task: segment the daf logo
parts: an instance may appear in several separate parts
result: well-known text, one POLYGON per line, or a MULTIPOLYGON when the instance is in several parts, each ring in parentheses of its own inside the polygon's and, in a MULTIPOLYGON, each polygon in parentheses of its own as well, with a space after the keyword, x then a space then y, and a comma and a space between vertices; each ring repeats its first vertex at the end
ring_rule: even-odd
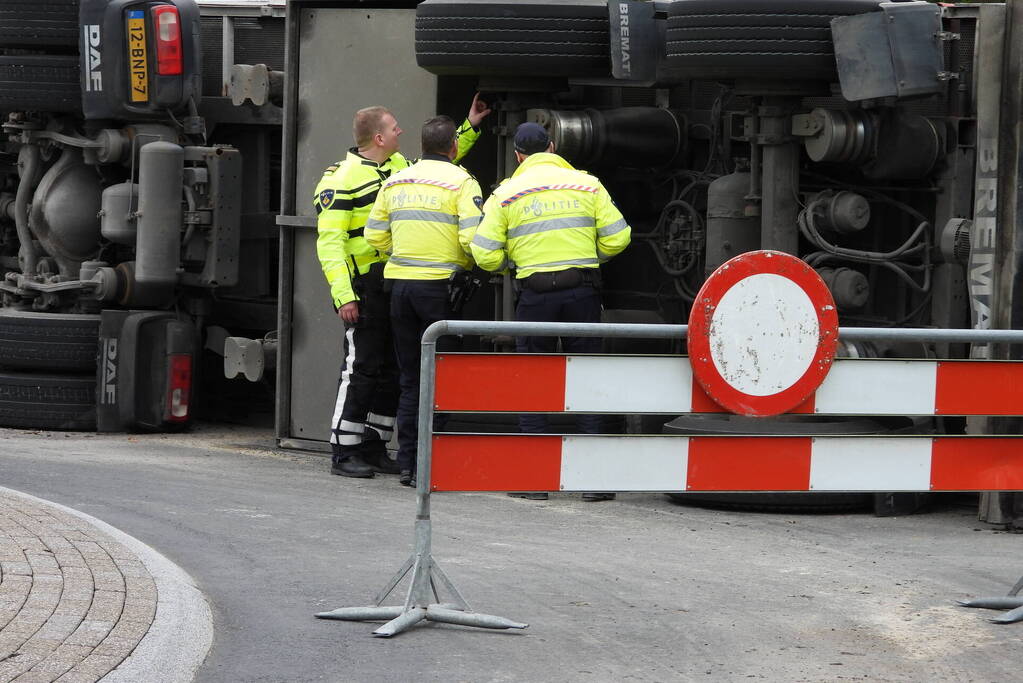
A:
POLYGON ((110 405, 116 404, 117 396, 117 389, 116 385, 117 373, 118 341, 112 338, 103 340, 103 345, 101 361, 102 366, 101 379, 102 394, 101 395, 101 403, 110 405))
POLYGON ((83 43, 84 48, 85 72, 85 91, 90 92, 102 92, 101 55, 100 51, 101 37, 99 25, 83 25, 83 43))

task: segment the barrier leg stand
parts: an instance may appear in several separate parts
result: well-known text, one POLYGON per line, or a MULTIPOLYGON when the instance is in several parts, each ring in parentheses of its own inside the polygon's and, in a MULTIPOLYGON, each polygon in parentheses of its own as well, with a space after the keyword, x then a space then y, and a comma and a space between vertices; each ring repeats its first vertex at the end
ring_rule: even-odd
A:
POLYGON ((988 620, 993 623, 1012 623, 1023 621, 1023 598, 1018 595, 1023 588, 1023 577, 1021 577, 1009 592, 1007 596, 981 598, 965 601, 958 601, 959 606, 992 609, 1009 609, 1003 614, 988 620))
POLYGON ((413 553, 376 597, 374 606, 343 608, 315 614, 316 618, 355 621, 369 621, 390 620, 373 632, 373 636, 390 637, 405 631, 424 620, 490 629, 524 629, 529 625, 501 617, 474 612, 432 557, 432 529, 430 515, 430 470, 432 451, 432 432, 435 377, 435 341, 447 323, 443 321, 430 327, 424 335, 421 371, 417 473, 417 513, 415 525, 415 545, 413 553), (410 585, 403 606, 381 606, 384 601, 411 571, 410 585), (437 584, 444 586, 454 602, 441 603, 437 584))

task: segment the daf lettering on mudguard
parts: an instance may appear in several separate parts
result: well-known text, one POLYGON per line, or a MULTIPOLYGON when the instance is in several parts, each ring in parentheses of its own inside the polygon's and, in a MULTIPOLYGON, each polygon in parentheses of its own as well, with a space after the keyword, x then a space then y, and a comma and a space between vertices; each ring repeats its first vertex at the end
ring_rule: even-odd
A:
POLYGON ((102 388, 101 403, 111 405, 116 403, 117 393, 116 385, 117 373, 117 363, 118 339, 105 339, 103 342, 103 349, 102 360, 103 364, 102 375, 102 388))
POLYGON ((99 25, 92 24, 83 26, 83 45, 87 46, 86 59, 86 65, 85 88, 87 92, 99 92, 103 90, 102 83, 101 60, 101 34, 99 25))

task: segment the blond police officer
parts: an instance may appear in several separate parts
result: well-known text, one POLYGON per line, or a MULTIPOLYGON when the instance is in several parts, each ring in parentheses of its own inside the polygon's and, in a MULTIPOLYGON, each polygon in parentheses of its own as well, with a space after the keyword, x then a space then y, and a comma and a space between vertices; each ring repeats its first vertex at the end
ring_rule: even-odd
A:
MULTIPOLYGON (((332 473, 352 477, 372 477, 375 472, 397 472, 397 466, 387 457, 385 445, 393 432, 398 396, 398 375, 391 336, 389 295, 384 290, 382 273, 386 256, 368 244, 363 235, 364 226, 382 183, 395 172, 408 167, 410 162, 399 152, 401 130, 393 114, 383 106, 360 109, 354 117, 353 130, 356 146, 350 149, 345 159, 327 168, 315 191, 314 202, 318 217, 317 254, 330 288, 333 304, 345 326, 344 357, 331 427, 332 473)), ((490 110, 476 95, 467 119, 458 130, 458 158, 466 153, 478 137, 477 127, 490 110)))
MULTIPOLYGON (((471 268, 470 243, 481 218, 482 197, 479 184, 469 173, 454 163, 458 150, 456 125, 449 117, 441 116, 426 121, 422 130, 422 159, 412 166, 395 174, 383 186, 365 227, 365 239, 374 248, 390 255, 383 276, 394 283, 391 298, 391 321, 400 374, 400 396, 397 415, 398 457, 402 484, 413 486, 417 448, 420 345, 423 332, 433 322, 454 317, 449 301, 448 280, 453 273, 471 268)), ((437 350, 446 350, 440 342, 437 350)))
MULTIPOLYGON (((512 266, 521 289, 516 310, 517 321, 599 322, 601 313, 599 264, 622 252, 630 242, 630 228, 598 179, 574 168, 555 152, 546 130, 536 123, 524 123, 517 128, 513 143, 519 165, 514 174, 496 189, 484 207, 484 218, 473 239, 471 249, 479 267, 495 272, 512 266)), ((517 351, 534 353, 555 352, 557 339, 550 337, 518 337, 517 351)), ((597 338, 562 338, 563 351, 571 353, 600 352, 601 342, 597 338)), ((544 415, 521 416, 520 427, 525 432, 545 432, 547 425, 544 415)), ((600 433, 600 416, 584 416, 578 420, 582 432, 600 433)), ((586 500, 613 498, 613 494, 583 494, 586 500)))

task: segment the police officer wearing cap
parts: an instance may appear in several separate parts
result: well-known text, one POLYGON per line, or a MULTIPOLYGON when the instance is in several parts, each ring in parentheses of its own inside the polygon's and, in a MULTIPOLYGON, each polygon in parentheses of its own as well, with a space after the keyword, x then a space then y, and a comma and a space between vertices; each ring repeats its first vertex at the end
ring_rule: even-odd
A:
MULTIPOLYGON (((599 265, 623 251, 630 242, 631 229, 597 178, 574 168, 555 152, 554 145, 543 126, 530 122, 519 125, 514 138, 515 155, 519 165, 514 174, 496 189, 484 206, 484 218, 476 232, 470 248, 479 267, 493 272, 513 267, 520 292, 516 310, 516 320, 539 322, 600 322, 601 313, 599 265)), ((521 337, 516 340, 518 352, 549 353, 556 351, 556 337, 521 337)), ((601 351, 601 339, 565 337, 561 341, 565 353, 591 353, 601 351)), ((543 433, 548 423, 544 415, 521 416, 519 425, 524 432, 543 433)), ((600 416, 580 416, 579 427, 585 433, 600 433, 600 416)), ((614 494, 583 494, 586 500, 611 499, 614 494)))
MULTIPOLYGON (((458 153, 456 127, 452 119, 441 115, 426 122, 422 130, 422 160, 393 175, 383 186, 365 227, 365 239, 375 249, 390 254, 383 276, 393 282, 390 313, 400 375, 400 396, 397 415, 399 482, 408 486, 413 486, 417 453, 421 341, 425 328, 437 321, 456 317, 449 298, 449 280, 453 274, 472 268, 470 242, 481 219, 482 196, 479 184, 467 171, 454 163, 458 153)), ((437 346, 439 351, 450 350, 450 339, 442 339, 437 346)))
MULTIPOLYGON (((401 130, 392 112, 378 105, 357 111, 352 126, 356 146, 350 149, 345 159, 327 168, 313 195, 318 227, 317 254, 331 292, 332 301, 345 328, 342 365, 331 426, 332 473, 350 477, 372 477, 375 472, 397 473, 398 468, 386 453, 386 444, 393 434, 398 396, 398 373, 390 330, 390 298, 383 285, 383 273, 386 256, 368 244, 363 235, 364 226, 382 183, 394 173, 408 167, 410 163, 399 151, 401 130)), ((478 95, 473 100, 467 120, 458 128, 458 159, 465 155, 479 136, 478 125, 491 111, 478 95)))

